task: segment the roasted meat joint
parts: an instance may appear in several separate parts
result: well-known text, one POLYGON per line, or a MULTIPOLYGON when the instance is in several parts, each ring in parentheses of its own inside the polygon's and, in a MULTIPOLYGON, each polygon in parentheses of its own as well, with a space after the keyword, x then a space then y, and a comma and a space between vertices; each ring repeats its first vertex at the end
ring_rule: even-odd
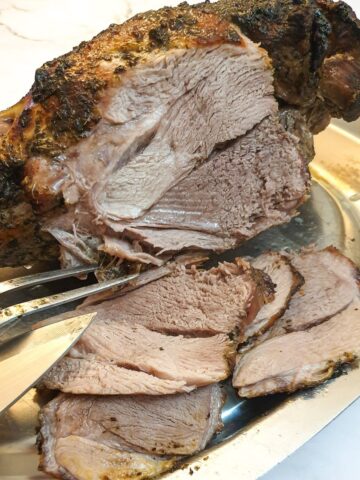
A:
POLYGON ((0 113, 0 266, 26 265, 37 260, 59 260, 63 267, 98 263, 102 275, 117 275, 135 270, 140 276, 124 288, 90 297, 72 311, 61 314, 61 319, 96 311, 95 319, 76 344, 41 379, 36 388, 54 396, 41 410, 39 440, 41 471, 63 480, 124 480, 153 478, 184 463, 187 457, 205 449, 222 428, 221 413, 229 388, 234 397, 248 398, 280 392, 291 392, 323 382, 346 365, 354 366, 360 353, 360 274, 357 266, 333 246, 274 251, 272 244, 255 257, 229 256, 230 261, 219 261, 214 254, 233 249, 266 229, 290 221, 310 195, 309 163, 314 156, 313 136, 327 126, 332 117, 353 121, 360 116, 360 22, 347 4, 325 0, 221 0, 146 12, 108 29, 36 70, 33 88, 16 105, 0 113), (211 256, 212 266, 204 263, 211 256))
POLYGON ((112 25, 89 42, 83 42, 71 52, 47 63, 37 70, 32 88, 19 103, 0 114, 0 215, 1 265, 29 264, 33 259, 61 258, 63 265, 106 261, 114 257, 120 261, 159 266, 176 252, 192 249, 219 251, 231 248, 271 226, 289 221, 309 193, 308 163, 313 157, 312 135, 325 128, 332 116, 352 120, 360 114, 360 24, 346 3, 326 1, 222 0, 215 3, 207 2, 192 6, 185 2, 174 8, 164 8, 138 15, 121 25, 112 25))

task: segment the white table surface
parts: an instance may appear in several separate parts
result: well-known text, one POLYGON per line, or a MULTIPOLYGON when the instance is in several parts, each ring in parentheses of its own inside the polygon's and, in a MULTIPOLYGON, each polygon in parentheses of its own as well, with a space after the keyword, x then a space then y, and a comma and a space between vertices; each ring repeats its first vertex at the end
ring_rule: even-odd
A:
MULTIPOLYGON (((46 61, 66 52, 81 41, 89 39, 111 23, 118 23, 138 12, 166 5, 177 5, 178 0, 44 0, 0 0, 0 109, 6 108, 19 100, 29 89, 33 81, 35 69, 46 61)), ((320 433, 261 479, 265 480, 360 480, 360 398, 320 433)), ((360 0, 348 0, 360 17, 360 0)))

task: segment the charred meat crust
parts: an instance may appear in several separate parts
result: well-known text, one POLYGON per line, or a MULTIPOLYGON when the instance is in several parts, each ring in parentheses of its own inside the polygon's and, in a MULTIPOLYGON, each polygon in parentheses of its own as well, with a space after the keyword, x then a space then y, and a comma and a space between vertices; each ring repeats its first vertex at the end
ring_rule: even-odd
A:
POLYGON ((242 45, 244 41, 239 33, 238 28, 216 14, 183 4, 175 8, 166 8, 137 15, 120 26, 114 24, 88 42, 83 42, 71 52, 45 64, 36 71, 34 84, 29 94, 21 102, 18 114, 2 143, 0 154, 0 161, 23 161, 30 156, 39 154, 54 157, 61 154, 66 148, 87 135, 100 119, 100 114, 97 107, 104 89, 121 84, 121 75, 128 69, 145 61, 149 53, 173 49, 210 46, 225 43, 242 45))
POLYGON ((9 162, 23 162, 27 157, 38 154, 56 157, 67 147, 88 134, 101 118, 97 106, 104 88, 120 84, 122 74, 128 69, 143 61, 150 52, 180 48, 201 47, 224 43, 242 44, 243 40, 239 33, 238 27, 252 40, 261 44, 269 54, 275 70, 275 88, 277 97, 287 104, 299 107, 306 112, 318 98, 323 98, 331 114, 353 120, 360 114, 358 75, 360 56, 360 24, 352 10, 343 2, 336 3, 325 1, 300 2, 269 0, 223 0, 213 4, 204 3, 191 7, 185 2, 174 8, 166 8, 137 15, 121 25, 112 25, 89 42, 83 42, 71 52, 45 64, 36 71, 35 81, 29 94, 11 109, 12 125, 3 139, 0 151, 0 159, 9 162), (332 91, 327 83, 332 81, 328 74, 330 67, 332 75, 339 75, 338 91, 332 91), (346 99, 339 104, 339 92, 346 92, 346 99), (342 76, 345 62, 348 66, 342 76))
POLYGON ((272 61, 275 72, 275 92, 281 103, 298 107, 309 119, 315 102, 324 119, 329 115, 353 120, 360 115, 359 97, 360 93, 359 85, 356 81, 359 77, 355 69, 359 62, 360 50, 360 24, 351 8, 343 2, 334 2, 325 0, 309 1, 300 0, 295 2, 288 0, 281 2, 274 0, 229 0, 210 7, 221 12, 221 14, 231 18, 251 40, 259 42, 267 51, 272 61), (337 92, 328 92, 325 83, 318 80, 322 77, 331 82, 331 78, 323 68, 328 60, 335 55, 345 53, 352 56, 348 70, 348 78, 342 74, 342 64, 337 65, 332 72, 343 85, 338 85, 339 91, 348 91, 346 103, 336 104, 337 92))

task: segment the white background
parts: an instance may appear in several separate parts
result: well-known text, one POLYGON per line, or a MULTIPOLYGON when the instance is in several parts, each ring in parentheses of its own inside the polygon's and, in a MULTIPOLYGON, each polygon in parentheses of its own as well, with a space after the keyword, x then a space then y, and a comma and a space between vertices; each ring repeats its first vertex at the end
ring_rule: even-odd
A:
MULTIPOLYGON (((139 11, 161 7, 164 3, 175 6, 179 0, 137 0, 0 0, 0 109, 6 108, 17 101, 27 92, 33 81, 34 70, 44 62, 65 52, 81 41, 88 39, 112 23, 117 23, 139 11)), ((360 480, 360 399, 332 423, 300 449, 266 475, 262 480, 360 480)), ((349 0, 349 2, 360 17, 360 0, 349 0)))

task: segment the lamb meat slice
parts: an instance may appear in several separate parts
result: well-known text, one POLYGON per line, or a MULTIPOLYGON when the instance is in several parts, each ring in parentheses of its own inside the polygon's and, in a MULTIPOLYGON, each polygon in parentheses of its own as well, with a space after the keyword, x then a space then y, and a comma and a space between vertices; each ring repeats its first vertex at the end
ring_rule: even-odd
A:
POLYGON ((157 377, 172 380, 184 380, 186 384, 200 386, 215 382, 227 377, 229 372, 228 361, 233 353, 233 347, 227 335, 221 334, 203 338, 186 338, 180 335, 172 336, 152 331, 141 325, 133 325, 126 322, 116 322, 107 320, 95 322, 93 329, 89 333, 84 335, 68 355, 73 358, 92 358, 148 373, 157 377))
MULTIPOLYGON (((273 285, 268 275, 251 267, 249 263, 237 257, 233 262, 224 262, 208 270, 197 268, 193 264, 189 269, 178 263, 168 265, 143 273, 131 286, 119 291, 113 298, 98 304, 86 303, 75 310, 75 314, 97 312, 97 316, 88 331, 98 322, 127 323, 131 325, 141 325, 153 331, 175 335, 198 336, 202 337, 217 334, 232 334, 241 339, 245 328, 253 319, 262 306, 273 299, 273 285)), ((60 315, 64 319, 74 315, 73 311, 60 315)), ((191 256, 187 262, 201 257, 191 256)))
POLYGON ((235 368, 233 379, 233 386, 238 389, 239 395, 243 397, 252 397, 281 392, 290 392, 320 383, 331 377, 340 365, 353 362, 360 354, 360 300, 359 296, 351 301, 350 305, 327 321, 308 330, 289 333, 267 340, 243 355, 235 368))
POLYGON ((304 277, 305 283, 293 296, 287 309, 282 317, 266 335, 271 336, 277 336, 288 332, 307 329, 328 319, 348 306, 359 294, 359 280, 360 276, 358 268, 335 248, 330 246, 320 251, 311 249, 300 254, 294 254, 290 256, 290 261, 295 268, 304 277))
POLYGON ((275 321, 281 317, 287 309, 292 297, 295 293, 304 283, 304 279, 300 273, 295 269, 287 257, 277 252, 268 252, 259 256, 252 261, 252 266, 265 272, 271 279, 275 287, 275 297, 273 301, 266 304, 262 307, 252 322, 248 326, 245 332, 245 336, 247 340, 261 335, 273 325, 275 321))
POLYGON ((130 480, 134 478, 141 480, 157 477, 173 468, 175 461, 171 459, 121 450, 104 445, 91 440, 74 435, 63 439, 59 439, 56 443, 56 460, 50 464, 45 463, 40 465, 40 469, 57 478, 68 480, 113 479, 119 479, 130 480))
POLYGON ((98 319, 89 333, 83 336, 73 349, 45 377, 42 382, 45 387, 75 393, 112 394, 120 393, 133 394, 143 393, 152 394, 163 394, 165 388, 181 391, 190 390, 196 386, 208 385, 227 378, 230 373, 229 361, 233 358, 234 348, 227 335, 215 335, 205 338, 185 338, 179 335, 171 336, 151 331, 141 325, 132 325, 126 322, 98 319), (123 377, 120 385, 115 383, 117 377, 123 377), (148 377, 139 376, 139 372, 144 372, 148 377), (169 380, 170 383, 163 384, 160 380, 169 380), (128 370, 126 375, 124 369, 128 370))
POLYGON ((45 375, 38 386, 41 388, 45 387, 49 389, 78 394, 111 395, 130 395, 135 394, 158 395, 167 395, 179 392, 188 392, 194 389, 196 385, 188 386, 184 380, 172 380, 164 379, 142 372, 118 366, 111 363, 102 362, 95 359, 81 359, 66 357, 60 363, 55 365, 48 374, 45 375))
POLYGON ((122 478, 132 478, 131 471, 137 470, 139 478, 151 477, 171 468, 180 455, 190 455, 205 448, 211 438, 221 427, 220 413, 223 401, 222 393, 218 384, 196 390, 189 394, 155 397, 142 396, 122 397, 60 395, 44 407, 40 416, 41 469, 55 476, 67 477, 82 480, 89 468, 96 473, 96 478, 104 478, 116 466, 118 476, 122 472, 122 478))
POLYGON ((244 260, 237 258, 233 263, 225 262, 208 270, 203 270, 193 267, 189 269, 179 266, 170 274, 102 304, 84 309, 80 307, 77 313, 84 312, 97 311, 97 317, 95 323, 103 319, 112 322, 124 321, 133 325, 142 325, 151 330, 164 333, 202 336, 222 333, 227 334, 232 333, 241 337, 246 326, 253 318, 264 303, 272 299, 272 285, 268 277, 256 271, 244 260))
MULTIPOLYGON (((155 268, 151 268, 140 273, 137 278, 125 285, 112 290, 89 296, 81 303, 81 308, 100 303, 106 300, 110 300, 147 284, 168 275, 176 270, 179 265, 186 267, 190 267, 191 265, 200 266, 208 260, 208 255, 204 252, 193 252, 191 251, 185 254, 177 255, 175 258, 163 265, 155 268)), ((105 268, 104 270, 100 269, 96 274, 101 281, 109 279, 109 273, 112 277, 112 270, 105 268)), ((115 271, 115 275, 117 275, 117 271, 115 271)))

